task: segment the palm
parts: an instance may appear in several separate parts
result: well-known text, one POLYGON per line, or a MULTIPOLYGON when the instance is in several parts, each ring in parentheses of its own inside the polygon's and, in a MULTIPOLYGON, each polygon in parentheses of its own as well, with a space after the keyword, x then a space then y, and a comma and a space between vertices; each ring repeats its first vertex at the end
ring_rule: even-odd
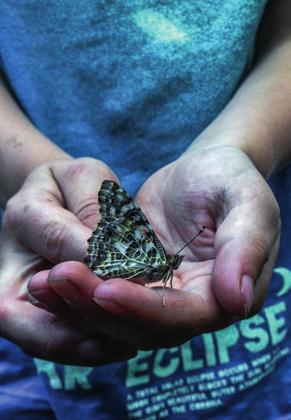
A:
POLYGON ((182 252, 186 256, 173 278, 173 289, 167 288, 165 297, 167 305, 161 306, 161 287, 144 287, 131 281, 116 279, 104 281, 99 279, 81 263, 69 262, 55 267, 49 275, 51 284, 80 319, 80 314, 84 314, 85 324, 81 328, 88 329, 88 319, 92 318, 90 329, 110 336, 135 348, 147 349, 177 345, 196 334, 220 328, 258 309, 263 302, 278 248, 279 232, 278 208, 272 192, 247 156, 239 150, 227 147, 218 147, 214 149, 200 150, 186 154, 175 162, 163 168, 146 181, 138 193, 136 200, 149 220, 169 255, 175 255, 199 230, 203 225, 207 226, 206 230, 182 252), (82 296, 81 300, 70 305, 70 292, 72 283, 77 286, 82 296), (93 307, 92 294, 99 307, 93 307))
POLYGON ((197 234, 203 225, 207 225, 205 231, 183 250, 184 258, 179 268, 174 272, 173 287, 180 292, 193 294, 193 301, 198 300, 209 307, 210 311, 217 314, 221 311, 212 292, 211 283, 215 252, 214 247, 216 222, 212 216, 215 212, 215 203, 209 203, 203 192, 194 192, 191 198, 191 202, 180 201, 178 197, 184 193, 180 188, 177 195, 175 190, 170 188, 171 176, 173 165, 169 165, 158 172, 147 181, 139 192, 137 199, 168 254, 174 255, 191 239, 197 234))
MULTIPOLYGON (((161 169, 147 181, 138 193, 137 200, 144 211, 168 253, 174 254, 199 231, 203 224, 207 226, 206 230, 183 251, 185 258, 174 276, 173 285, 182 300, 186 298, 192 300, 193 305, 199 304, 208 309, 206 316, 213 328, 221 327, 231 321, 232 316, 226 315, 226 311, 239 316, 244 315, 239 293, 233 297, 237 302, 224 307, 213 279, 214 272, 219 273, 222 290, 227 290, 231 269, 234 277, 238 265, 243 263, 242 248, 247 246, 250 223, 259 230, 266 222, 262 214, 264 208, 274 213, 275 202, 266 184, 242 153, 222 150, 222 154, 229 154, 230 164, 226 164, 227 155, 220 160, 219 151, 215 151, 215 165, 211 165, 213 158, 210 151, 206 156, 198 153, 195 160, 184 158, 161 169), (224 256, 233 255, 233 260, 228 262, 216 256, 224 247, 227 251, 224 256), (248 196, 244 200, 244 191, 248 196), (243 210, 249 208, 249 214, 243 210), (235 244, 231 248, 228 242, 235 244), (252 213, 253 219, 249 220, 252 213), (235 249, 237 243, 237 254, 235 249)), ((276 255, 277 244, 271 252, 276 255)), ((272 234, 276 235, 276 227, 274 227, 272 234)), ((253 241, 250 235, 249 242, 253 241)))

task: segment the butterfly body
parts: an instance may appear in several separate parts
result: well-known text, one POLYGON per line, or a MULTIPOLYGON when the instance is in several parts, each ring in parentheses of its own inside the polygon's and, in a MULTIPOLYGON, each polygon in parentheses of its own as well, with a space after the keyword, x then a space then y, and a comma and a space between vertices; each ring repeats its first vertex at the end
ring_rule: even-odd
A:
POLYGON ((131 279, 138 278, 143 278, 146 284, 161 281, 165 284, 169 279, 171 284, 174 270, 178 268, 182 261, 183 255, 168 255, 165 251, 162 245, 142 211, 129 195, 117 184, 112 181, 103 181, 103 182, 98 194, 100 209, 101 219, 88 242, 88 248, 85 262, 90 269, 99 277, 104 279, 117 278, 131 279))

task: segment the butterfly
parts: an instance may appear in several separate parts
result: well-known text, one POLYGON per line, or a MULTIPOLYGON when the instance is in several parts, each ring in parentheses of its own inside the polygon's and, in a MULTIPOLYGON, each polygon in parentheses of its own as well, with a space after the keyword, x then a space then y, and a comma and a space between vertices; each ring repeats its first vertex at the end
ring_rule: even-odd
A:
POLYGON ((165 287, 169 280, 172 288, 173 273, 180 265, 184 257, 178 254, 204 230, 206 226, 202 227, 198 233, 175 255, 168 255, 143 212, 126 191, 113 181, 104 180, 98 194, 100 209, 101 219, 88 241, 87 255, 84 262, 97 276, 103 279, 120 278, 126 279, 143 278, 145 283, 151 283, 159 281, 163 281, 163 306, 165 306, 165 287))

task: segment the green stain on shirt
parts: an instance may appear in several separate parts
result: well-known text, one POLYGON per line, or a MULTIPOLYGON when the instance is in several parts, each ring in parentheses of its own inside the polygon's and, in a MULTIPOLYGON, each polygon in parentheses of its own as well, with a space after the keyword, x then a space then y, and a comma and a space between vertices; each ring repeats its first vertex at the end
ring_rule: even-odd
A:
POLYGON ((169 43, 174 42, 183 42, 187 41, 188 36, 182 29, 177 27, 177 25, 172 22, 167 18, 163 14, 149 10, 141 10, 133 15, 134 23, 146 33, 157 41, 169 43))

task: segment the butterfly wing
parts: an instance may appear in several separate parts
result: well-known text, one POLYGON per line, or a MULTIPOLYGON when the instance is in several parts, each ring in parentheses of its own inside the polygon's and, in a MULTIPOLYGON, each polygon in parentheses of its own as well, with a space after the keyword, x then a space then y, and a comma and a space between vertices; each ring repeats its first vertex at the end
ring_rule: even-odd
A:
POLYGON ((144 277, 147 282, 156 281, 163 277, 167 269, 168 262, 166 253, 161 243, 157 237, 142 211, 129 195, 119 185, 112 181, 103 181, 98 195, 100 207, 101 219, 91 237, 88 241, 89 245, 85 262, 90 269, 97 275, 102 278, 107 278, 118 277, 125 278, 144 277))

